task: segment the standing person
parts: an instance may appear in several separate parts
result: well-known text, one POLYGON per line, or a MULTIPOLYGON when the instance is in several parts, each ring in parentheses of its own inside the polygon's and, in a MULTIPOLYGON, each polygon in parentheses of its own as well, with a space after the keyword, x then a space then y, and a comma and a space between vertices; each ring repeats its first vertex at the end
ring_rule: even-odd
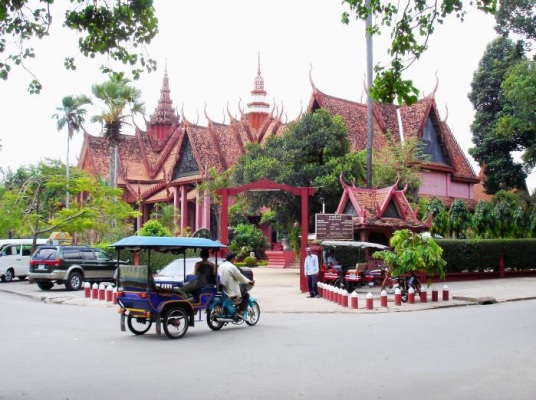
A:
POLYGON ((307 278, 308 286, 310 295, 307 297, 311 298, 320 297, 318 294, 317 283, 317 278, 319 271, 319 266, 318 257, 314 254, 312 254, 311 248, 307 247, 307 255, 304 262, 304 272, 307 278))
POLYGON ((218 267, 217 272, 219 279, 230 299, 237 302, 240 301, 239 310, 239 316, 243 319, 247 319, 247 305, 249 298, 249 294, 247 290, 241 288, 241 284, 248 285, 253 285, 255 280, 250 280, 243 275, 238 268, 233 263, 235 260, 236 256, 234 252, 229 252, 226 257, 226 261, 224 262, 218 267))

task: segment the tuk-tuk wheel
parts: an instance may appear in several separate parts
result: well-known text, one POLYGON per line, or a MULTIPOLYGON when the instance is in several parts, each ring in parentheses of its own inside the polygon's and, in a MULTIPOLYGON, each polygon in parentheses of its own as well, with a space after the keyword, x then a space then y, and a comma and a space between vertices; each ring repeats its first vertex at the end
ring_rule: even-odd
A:
POLYGON ((188 329, 188 315, 185 310, 181 307, 171 307, 166 313, 163 319, 163 324, 164 330, 167 336, 171 339, 179 339, 185 335, 188 329))
POLYGON ((152 324, 152 320, 150 318, 134 317, 128 314, 127 321, 127 325, 130 331, 134 334, 138 335, 142 335, 146 333, 151 328, 152 324))

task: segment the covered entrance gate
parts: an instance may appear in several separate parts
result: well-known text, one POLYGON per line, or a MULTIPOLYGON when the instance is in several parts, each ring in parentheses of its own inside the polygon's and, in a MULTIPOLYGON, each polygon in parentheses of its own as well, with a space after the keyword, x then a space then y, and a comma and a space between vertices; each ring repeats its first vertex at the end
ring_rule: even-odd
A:
POLYGON ((221 241, 224 245, 228 245, 228 216, 229 196, 234 196, 245 191, 275 191, 282 190, 301 197, 301 208, 302 212, 301 219, 301 232, 300 267, 300 291, 307 291, 307 285, 304 273, 304 261, 306 256, 306 252, 308 233, 308 197, 313 195, 315 190, 311 187, 293 187, 283 184, 279 184, 267 179, 263 179, 258 181, 238 187, 232 188, 225 188, 219 189, 215 192, 222 197, 221 231, 221 241))

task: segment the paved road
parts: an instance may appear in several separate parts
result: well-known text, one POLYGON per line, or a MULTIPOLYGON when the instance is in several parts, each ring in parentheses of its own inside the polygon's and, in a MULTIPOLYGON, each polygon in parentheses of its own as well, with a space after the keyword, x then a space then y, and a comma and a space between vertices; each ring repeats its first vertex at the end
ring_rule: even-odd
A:
MULTIPOLYGON (((251 293, 258 299, 263 313, 357 313, 361 314, 415 311, 448 307, 520 300, 536 299, 536 278, 520 278, 494 279, 475 281, 451 282, 436 284, 427 289, 428 301, 422 304, 417 298, 414 304, 403 303, 399 306, 394 306, 394 295, 388 295, 388 307, 380 307, 380 291, 378 287, 358 290, 358 308, 344 307, 324 299, 313 299, 307 298, 308 293, 302 293, 299 289, 299 269, 254 268, 256 285, 251 293), (373 310, 366 309, 366 297, 369 292, 373 295, 373 310), (449 301, 442 301, 442 293, 444 285, 448 285, 449 301), (438 290, 439 302, 430 302, 432 290, 438 290)), ((63 303, 88 306, 113 307, 118 307, 110 302, 84 298, 84 291, 72 292, 66 291, 63 286, 59 286, 49 291, 42 291, 34 284, 30 284, 26 281, 15 281, 7 283, 0 283, 0 291, 15 293, 41 300, 47 302, 63 303)))
MULTIPOLYGON (((0 352, 4 360, 0 365, 0 399, 5 400, 211 399, 234 400, 324 399, 471 400, 532 400, 536 391, 536 341, 536 301, 510 302, 487 306, 456 307, 421 312, 360 314, 264 313, 256 326, 227 326, 215 333, 209 330, 205 321, 198 323, 181 340, 170 340, 165 335, 157 336, 154 329, 142 337, 119 331, 119 316, 113 308, 48 304, 20 296, 0 292, 3 313, 0 325, 0 352)), ((325 300, 310 299, 320 304, 325 300)))

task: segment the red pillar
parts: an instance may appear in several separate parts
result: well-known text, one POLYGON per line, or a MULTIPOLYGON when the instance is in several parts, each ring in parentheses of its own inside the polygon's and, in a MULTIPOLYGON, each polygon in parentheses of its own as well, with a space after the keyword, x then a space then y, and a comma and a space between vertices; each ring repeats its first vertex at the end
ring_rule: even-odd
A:
POLYGON ((221 214, 221 228, 220 226, 221 236, 220 234, 221 243, 228 246, 228 192, 226 189, 222 189, 220 193, 222 197, 221 214))
POLYGON ((186 185, 182 185, 180 189, 181 189, 181 219, 180 223, 181 229, 181 234, 188 225, 187 206, 187 189, 186 185))
POLYGON ((302 292, 307 291, 307 283, 306 278, 304 274, 304 263, 306 256, 306 250, 308 243, 308 187, 301 187, 301 200, 302 216, 301 221, 302 229, 301 233, 302 241, 301 239, 300 260, 300 288, 302 292))

